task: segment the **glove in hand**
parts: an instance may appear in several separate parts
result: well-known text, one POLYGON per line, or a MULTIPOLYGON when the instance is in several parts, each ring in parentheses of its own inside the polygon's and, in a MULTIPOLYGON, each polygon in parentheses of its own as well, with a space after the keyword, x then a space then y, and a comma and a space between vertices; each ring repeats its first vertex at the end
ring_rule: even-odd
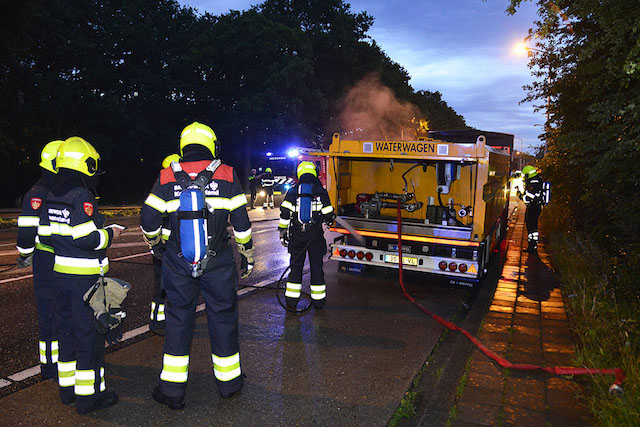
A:
POLYGON ((247 277, 252 273, 254 266, 255 261, 253 256, 254 248, 246 249, 244 244, 238 244, 238 250, 242 258, 241 261, 241 270, 240 272, 242 280, 247 277))
POLYGON ((21 256, 23 255, 18 256, 17 260, 16 260, 18 269, 19 268, 26 268, 32 265, 33 259, 33 253, 25 257, 21 256))
POLYGON ((283 228, 281 229, 280 230, 280 239, 281 243, 284 247, 288 247, 289 243, 289 236, 287 230, 288 229, 283 228))
POLYGON ((154 258, 159 259, 157 260, 162 260, 166 248, 165 244, 161 243, 157 243, 157 244, 151 247, 151 252, 154 258))

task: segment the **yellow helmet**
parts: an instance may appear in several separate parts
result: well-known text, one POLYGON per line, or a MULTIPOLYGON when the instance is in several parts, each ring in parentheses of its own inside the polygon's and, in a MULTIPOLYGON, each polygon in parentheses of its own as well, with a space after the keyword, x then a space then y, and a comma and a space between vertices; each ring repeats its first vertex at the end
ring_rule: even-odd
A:
POLYGON ((62 140, 54 140, 45 145, 41 153, 41 161, 39 164, 40 167, 51 172, 56 173, 53 162, 56 158, 57 153, 58 149, 63 142, 62 140))
POLYGON ((265 173, 272 173, 272 169, 269 167, 268 166, 265 170, 265 173))
POLYGON ((179 162, 181 158, 179 154, 172 154, 168 156, 162 161, 162 167, 163 169, 169 167, 172 162, 179 162))
POLYGON ((78 137, 71 137, 64 141, 60 146, 57 153, 56 164, 56 169, 65 168, 77 171, 89 176, 94 176, 98 169, 98 161, 101 157, 92 145, 82 138, 78 137))
POLYGON ((309 173, 317 177, 317 173, 316 168, 313 162, 307 161, 303 161, 298 165, 297 170, 297 174, 298 180, 304 174, 309 173))
POLYGON ((194 122, 184 128, 181 134, 180 145, 180 154, 183 155, 183 150, 185 146, 192 144, 197 144, 202 145, 209 149, 214 157, 215 158, 219 156, 218 150, 217 138, 214 132, 209 126, 196 122, 194 122))
POLYGON ((531 178, 537 175, 537 170, 534 166, 528 165, 522 169, 522 173, 525 177, 526 179, 531 178))

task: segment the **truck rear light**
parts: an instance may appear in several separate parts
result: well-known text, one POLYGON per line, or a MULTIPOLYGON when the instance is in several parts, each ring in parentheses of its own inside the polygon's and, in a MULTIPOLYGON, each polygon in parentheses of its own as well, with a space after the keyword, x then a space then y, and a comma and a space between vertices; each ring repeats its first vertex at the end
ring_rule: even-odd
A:
POLYGON ((438 265, 441 270, 444 271, 447 269, 447 262, 445 261, 441 261, 438 265))
POLYGON ((365 254, 365 258, 367 261, 371 261, 373 258, 373 254, 369 252, 365 254))
POLYGON ((452 272, 456 271, 457 267, 457 264, 454 262, 450 262, 452 263, 449 263, 448 267, 451 272, 452 272))
POLYGON ((340 252, 339 251, 341 257, 346 258, 347 256, 347 250, 345 249, 341 249, 340 252))
POLYGON ((356 254, 357 253, 353 250, 349 250, 348 252, 348 256, 353 259, 354 257, 355 259, 356 254))
POLYGON ((358 251, 357 254, 357 258, 360 260, 362 260, 365 256, 364 252, 360 251, 358 251))
POLYGON ((461 264, 460 264, 458 268, 461 273, 465 273, 467 270, 467 265, 463 263, 461 264))

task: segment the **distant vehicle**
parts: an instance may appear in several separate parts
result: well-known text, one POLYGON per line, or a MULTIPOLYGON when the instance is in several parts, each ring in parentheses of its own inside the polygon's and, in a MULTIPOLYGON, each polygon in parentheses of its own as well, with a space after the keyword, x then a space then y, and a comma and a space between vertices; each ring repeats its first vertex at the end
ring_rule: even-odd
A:
POLYGON ((257 165, 256 169, 259 175, 263 173, 267 167, 272 169, 274 177, 274 194, 283 194, 297 182, 297 178, 296 173, 298 164, 302 161, 311 161, 315 163, 319 178, 326 188, 326 164, 325 159, 310 155, 313 149, 307 148, 296 147, 294 148, 289 148, 285 153, 267 152, 259 158, 254 158, 253 164, 257 165))

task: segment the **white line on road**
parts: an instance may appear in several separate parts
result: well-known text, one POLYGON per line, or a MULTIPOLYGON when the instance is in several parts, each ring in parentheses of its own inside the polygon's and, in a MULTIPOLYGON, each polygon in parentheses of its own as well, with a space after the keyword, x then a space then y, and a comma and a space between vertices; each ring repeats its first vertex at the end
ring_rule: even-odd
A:
MULTIPOLYGON (((14 382, 23 381, 37 375, 41 372, 39 364, 35 366, 6 377, 14 382)), ((259 288, 264 287, 276 281, 280 278, 280 275, 275 275, 258 283, 241 289, 237 291, 237 295, 240 296, 256 290, 255 288, 259 288)), ((124 333, 121 342, 134 338, 149 331, 149 324, 147 324, 124 333)), ((0 379, 0 389, 11 385, 11 382, 4 379, 0 379)), ((196 307, 196 312, 200 312, 206 309, 206 304, 202 303, 196 307)), ((113 259, 113 261, 135 257, 150 254, 148 253, 144 253, 116 259, 113 259)), ((109 345, 105 343, 105 348, 109 345)), ((305 272, 309 270, 306 268, 305 272)))

